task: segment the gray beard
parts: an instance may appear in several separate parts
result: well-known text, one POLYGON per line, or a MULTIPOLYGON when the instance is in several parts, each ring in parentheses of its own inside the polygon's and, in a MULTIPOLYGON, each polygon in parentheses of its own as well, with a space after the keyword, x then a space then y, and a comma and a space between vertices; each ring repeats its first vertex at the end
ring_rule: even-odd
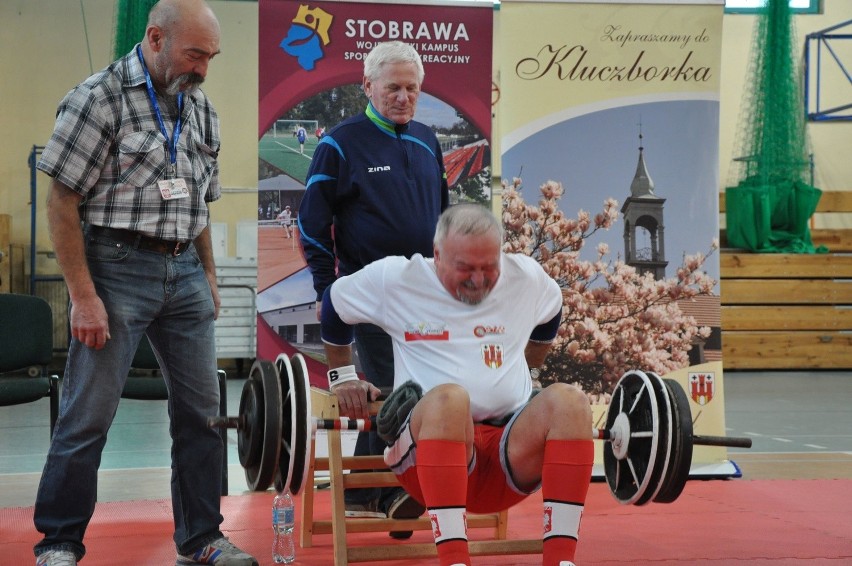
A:
POLYGON ((457 292, 458 300, 464 304, 474 306, 479 304, 489 296, 490 290, 482 295, 477 299, 472 298, 474 297, 467 296, 461 293, 461 287, 457 292))
POLYGON ((197 74, 193 73, 185 73, 172 80, 167 86, 164 93, 170 96, 177 96, 181 91, 181 86, 188 83, 188 86, 182 91, 186 94, 189 95, 193 94, 204 80, 204 78, 197 74))

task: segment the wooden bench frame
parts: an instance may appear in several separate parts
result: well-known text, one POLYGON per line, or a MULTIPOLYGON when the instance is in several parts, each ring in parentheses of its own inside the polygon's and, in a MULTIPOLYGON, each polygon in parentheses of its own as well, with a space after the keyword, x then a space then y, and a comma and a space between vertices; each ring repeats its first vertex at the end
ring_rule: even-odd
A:
MULTIPOLYGON (((825 254, 760 254, 723 247, 720 258, 721 276, 721 304, 723 362, 725 369, 852 369, 852 242, 852 229, 810 229, 814 245, 825 245, 830 251, 825 254)), ((852 191, 826 191, 821 197, 815 214, 852 212, 852 191)), ((725 194, 720 193, 720 212, 725 213, 725 194)), ((721 231, 721 242, 725 246, 725 232, 721 231)))
MULTIPOLYGON (((311 451, 306 481, 301 503, 300 543, 303 548, 312 547, 314 535, 332 534, 334 566, 345 566, 351 562, 372 562, 386 560, 437 557, 435 543, 412 543, 399 541, 395 544, 367 546, 347 546, 347 534, 365 532, 387 532, 397 530, 431 530, 431 521, 426 517, 406 520, 345 518, 344 489, 352 487, 371 487, 399 485, 395 475, 387 469, 381 456, 342 456, 341 431, 327 430, 328 457, 315 457, 315 441, 310 442, 311 451), (314 518, 314 505, 315 475, 316 471, 329 471, 329 477, 317 481, 331 481, 332 520, 318 520, 314 518), (346 475, 344 470, 384 470, 346 475)), ((507 540, 508 511, 492 514, 467 514, 468 529, 489 528, 493 530, 493 540, 470 540, 469 547, 471 555, 539 554, 542 550, 542 540, 507 540)), ((338 419, 339 411, 336 396, 317 388, 311 388, 312 412, 314 417, 325 419, 338 419)), ((381 404, 374 403, 370 411, 376 415, 381 404)))

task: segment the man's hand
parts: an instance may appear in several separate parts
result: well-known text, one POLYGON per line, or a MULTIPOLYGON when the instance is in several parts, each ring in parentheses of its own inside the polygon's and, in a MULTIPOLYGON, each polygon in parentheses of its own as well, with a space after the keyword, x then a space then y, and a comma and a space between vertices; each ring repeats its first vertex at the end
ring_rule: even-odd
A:
POLYGON ((213 276, 207 275, 206 276, 209 284, 214 305, 214 320, 218 320, 221 304, 221 300, 216 277, 214 272, 213 276))
POLYGON ((108 316, 104 305, 97 293, 87 263, 79 207, 82 196, 54 178, 51 183, 47 204, 48 227, 58 262, 68 288, 71 306, 70 319, 71 335, 88 348, 102 349, 110 338, 108 316))
POLYGON ((212 239, 210 226, 208 225, 202 231, 193 241, 197 253, 204 269, 205 275, 211 290, 211 294, 214 305, 214 320, 218 319, 221 302, 218 287, 215 263, 212 246, 212 239))
POLYGON ((70 317, 70 326, 72 336, 88 347, 99 350, 103 348, 110 337, 108 322, 108 316, 103 303, 100 298, 95 295, 92 299, 72 302, 70 317))
POLYGON ((366 381, 360 380, 348 381, 334 386, 331 390, 338 398, 340 406, 340 415, 355 419, 367 419, 370 417, 369 410, 369 403, 377 399, 381 392, 380 389, 366 381))

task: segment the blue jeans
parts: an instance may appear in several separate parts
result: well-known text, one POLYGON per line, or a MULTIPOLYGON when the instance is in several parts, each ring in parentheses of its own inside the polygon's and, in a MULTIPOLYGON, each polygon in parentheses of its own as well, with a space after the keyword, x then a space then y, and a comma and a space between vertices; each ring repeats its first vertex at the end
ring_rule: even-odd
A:
MULTIPOLYGON (((394 380, 393 348, 391 337, 379 327, 371 324, 359 324, 354 327, 355 344, 362 371, 369 382, 380 388, 389 390, 393 388, 394 380)), ((361 488, 345 490, 345 499, 346 503, 363 504, 378 498, 380 510, 385 511, 393 496, 398 492, 400 488, 361 488)), ((354 455, 383 455, 386 445, 375 431, 359 432, 354 451, 354 455)))
POLYGON ((182 554, 190 553, 221 536, 220 499, 223 447, 219 431, 207 427, 206 419, 219 413, 219 393, 214 335, 214 307, 211 290, 193 245, 178 257, 138 249, 102 236, 86 236, 87 260, 95 286, 109 316, 110 339, 102 350, 91 349, 75 339, 70 344, 62 386, 60 410, 37 495, 34 514, 35 526, 45 536, 35 547, 36 554, 52 549, 73 551, 80 559, 85 553, 83 537, 96 505, 97 474, 108 431, 112 423, 136 348, 143 333, 147 334, 160 365, 168 388, 172 463, 171 492, 177 550, 182 554))

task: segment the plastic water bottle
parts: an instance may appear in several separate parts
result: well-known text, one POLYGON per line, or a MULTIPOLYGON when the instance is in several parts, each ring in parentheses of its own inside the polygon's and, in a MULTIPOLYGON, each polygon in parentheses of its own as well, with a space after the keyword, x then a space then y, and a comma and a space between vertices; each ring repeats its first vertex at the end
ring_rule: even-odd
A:
POLYGON ((276 495, 273 501, 272 512, 272 523, 274 536, 272 550, 273 562, 277 564, 283 563, 288 564, 295 560, 295 545, 293 534, 295 520, 294 518, 295 512, 293 499, 288 489, 282 493, 276 495))

